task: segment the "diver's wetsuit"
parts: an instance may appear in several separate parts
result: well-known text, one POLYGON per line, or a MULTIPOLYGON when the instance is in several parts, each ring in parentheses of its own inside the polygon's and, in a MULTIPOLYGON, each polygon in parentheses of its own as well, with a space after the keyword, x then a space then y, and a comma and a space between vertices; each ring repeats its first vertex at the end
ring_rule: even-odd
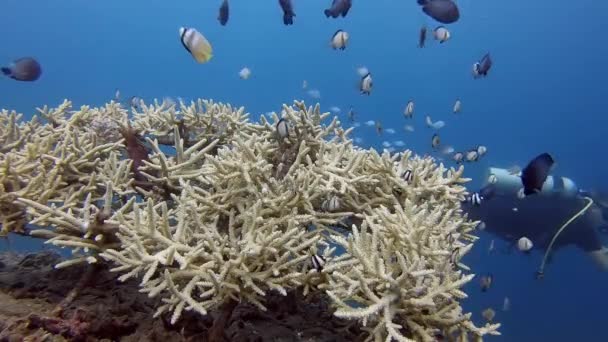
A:
MULTIPOLYGON (((546 249, 557 230, 568 220, 586 206, 587 200, 581 197, 563 197, 558 195, 548 196, 532 195, 522 199, 511 196, 497 195, 489 200, 484 201, 480 206, 473 206, 469 204, 463 205, 463 209, 468 213, 471 219, 485 222, 487 231, 494 234, 507 241, 515 243, 519 238, 526 236, 533 242, 534 248, 546 249)), ((563 246, 572 244, 586 252, 601 250, 602 245, 596 230, 599 221, 594 217, 594 206, 591 206, 585 213, 577 218, 559 235, 552 248, 556 249, 563 246)))

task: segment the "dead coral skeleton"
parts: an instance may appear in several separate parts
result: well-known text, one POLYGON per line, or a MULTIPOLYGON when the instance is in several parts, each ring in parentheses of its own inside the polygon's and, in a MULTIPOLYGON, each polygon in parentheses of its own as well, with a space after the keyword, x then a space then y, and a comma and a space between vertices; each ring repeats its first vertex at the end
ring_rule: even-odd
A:
POLYGON ((111 262, 122 280, 141 279, 141 291, 163 300, 155 315, 171 313, 171 322, 177 322, 185 309, 202 314, 244 300, 266 311, 265 298, 271 290, 286 296, 290 290, 301 289, 304 295, 326 293, 336 309, 335 315, 358 322, 367 330, 367 340, 430 341, 439 335, 465 340, 498 333, 499 324, 473 325, 470 314, 463 313, 459 301, 467 296, 460 288, 474 277, 460 261, 477 238, 471 233, 475 223, 463 218, 459 203, 465 196, 463 169, 447 169, 430 158, 422 158, 409 151, 382 154, 354 146, 349 136, 353 129, 343 129, 338 119, 320 111, 319 105, 307 107, 301 102, 283 106, 279 114, 251 123, 244 109, 200 99, 189 104, 142 104, 131 114, 114 101, 100 108, 83 107, 74 112, 68 100, 55 109, 39 108, 44 124, 37 119, 22 123, 19 113, 3 111, 0 115, 0 213, 2 232, 28 233, 55 245, 73 250, 75 257, 55 266, 65 267, 79 263, 111 262), (323 260, 322 267, 312 267, 312 260, 323 260), (336 254, 338 245, 344 252, 336 254))

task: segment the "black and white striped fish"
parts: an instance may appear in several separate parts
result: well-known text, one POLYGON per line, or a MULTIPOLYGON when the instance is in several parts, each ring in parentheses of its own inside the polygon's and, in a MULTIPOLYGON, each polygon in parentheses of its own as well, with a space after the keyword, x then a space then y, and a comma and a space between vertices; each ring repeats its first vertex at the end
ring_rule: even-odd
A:
POLYGON ((316 254, 311 256, 311 261, 313 268, 314 268, 318 271, 316 272, 321 272, 326 263, 326 262, 325 258, 319 255, 316 254))
POLYGON ((412 170, 408 169, 402 173, 402 177, 407 183, 411 183, 411 182, 413 179, 413 175, 412 170))
POLYGON ((479 191, 474 193, 466 199, 466 203, 467 202, 475 206, 479 206, 481 205, 483 201, 491 199, 494 195, 496 191, 495 184, 488 184, 479 191))

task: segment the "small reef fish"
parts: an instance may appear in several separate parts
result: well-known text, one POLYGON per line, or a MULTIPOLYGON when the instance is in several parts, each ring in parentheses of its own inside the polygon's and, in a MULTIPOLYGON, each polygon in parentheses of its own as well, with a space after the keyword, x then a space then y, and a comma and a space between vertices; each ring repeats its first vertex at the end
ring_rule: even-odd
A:
POLYGON ((14 80, 20 81, 29 82, 35 81, 39 79, 42 73, 42 69, 40 65, 37 60, 31 57, 24 57, 16 60, 12 62, 7 66, 0 68, 1 72, 6 76, 14 80))
POLYGON ((489 255, 490 254, 495 250, 495 241, 496 240, 492 239, 489 246, 488 251, 489 255))
POLYGON ((533 244, 531 240, 528 238, 524 236, 525 237, 522 237, 518 240, 517 245, 518 249, 522 252, 527 253, 533 248, 533 244))
POLYGON ((205 63, 209 61, 212 57, 212 48, 210 44, 206 38, 199 32, 193 28, 181 27, 179 30, 180 40, 185 49, 189 52, 198 63, 205 63))
POLYGON ((435 149, 439 147, 441 142, 440 137, 438 134, 434 134, 432 137, 431 144, 432 148, 435 149))
POLYGON ((383 128, 382 125, 380 121, 376 121, 375 124, 376 133, 380 136, 381 136, 383 132, 383 128))
POLYGON ((376 124, 374 120, 368 120, 370 121, 366 121, 365 124, 365 125, 369 127, 377 125, 376 124))
POLYGON ((331 45, 334 50, 338 49, 341 50, 345 50, 347 44, 349 39, 349 34, 345 31, 344 31, 340 29, 336 31, 332 37, 331 41, 331 45))
POLYGON ((245 67, 239 71, 239 77, 244 80, 246 80, 250 77, 251 73, 251 70, 247 67, 245 67))
POLYGON ((453 1, 449 0, 417 0, 417 3, 422 6, 422 11, 429 16, 435 20, 439 22, 444 24, 448 24, 456 22, 459 18, 459 10, 457 6, 453 1))
POLYGON ((352 5, 352 0, 333 0, 330 8, 324 10, 324 13, 327 18, 332 17, 332 18, 336 18, 340 16, 345 17, 350 9, 352 5))
POLYGON ((396 140, 398 141, 394 141, 393 144, 394 146, 401 147, 405 145, 405 143, 401 140, 396 140))
POLYGON ((116 102, 120 102, 120 98, 121 94, 119 89, 117 88, 115 91, 114 98, 112 99, 116 102))
POLYGON ((228 0, 223 0, 221 5, 220 6, 219 11, 218 18, 217 18, 221 25, 224 26, 226 25, 229 19, 229 7, 228 0))
POLYGON ((455 114, 460 113, 461 109, 461 103, 460 99, 457 99, 453 107, 453 113, 455 114))
POLYGON ((452 159, 458 164, 462 163, 463 162, 464 154, 461 152, 457 152, 453 155, 452 159))
POLYGON ((486 223, 482 221, 480 221, 476 227, 476 229, 480 230, 481 231, 485 230, 486 228, 486 223))
POLYGON ((523 192, 525 196, 531 195, 540 192, 544 183, 548 176, 554 163, 554 160, 550 154, 546 153, 542 153, 533 159, 522 171, 521 179, 523 186, 523 192))
POLYGON ((303 90, 307 89, 308 85, 307 81, 305 80, 303 80, 302 85, 302 89, 305 89, 303 90))
POLYGON ((318 99, 321 97, 320 91, 316 89, 311 89, 307 91, 307 93, 311 98, 318 99))
POLYGON ((498 179, 496 175, 494 174, 490 174, 488 177, 488 183, 491 184, 496 184, 498 181, 498 179))
POLYGON ((336 106, 333 106, 328 109, 332 112, 332 113, 337 114, 341 112, 341 109, 340 108, 336 106))
POLYGON ((494 310, 491 308, 486 308, 482 313, 483 318, 487 321, 490 322, 492 322, 496 314, 494 310))
POLYGON ((368 72, 368 73, 363 76, 360 81, 360 86, 359 86, 361 94, 370 95, 371 93, 372 88, 373 84, 371 73, 368 72))
POLYGON ((281 118, 277 123, 276 126, 276 130, 278 137, 282 140, 288 136, 289 134, 289 130, 288 123, 285 118, 281 118))
POLYGON ((386 148, 391 147, 391 143, 387 141, 383 141, 382 146, 386 148))
POLYGON ((350 121, 353 122, 355 121, 355 116, 356 114, 352 106, 351 106, 349 110, 347 115, 350 121))
POLYGON ((466 153, 465 158, 467 162, 473 162, 478 160, 479 156, 477 150, 471 150, 466 153))
POLYGON ((479 191, 474 193, 466 199, 466 201, 475 206, 479 206, 481 205, 483 201, 492 199, 493 198, 496 192, 496 188, 494 184, 489 184, 485 186, 479 191))
POLYGON ((293 5, 291 0, 279 0, 279 3, 283 12, 283 21, 284 25, 293 25, 293 17, 296 16, 296 15, 293 9, 293 5))
POLYGON ((482 58, 481 60, 473 64, 473 68, 472 70, 473 76, 475 79, 487 76, 488 73, 491 68, 493 63, 491 57, 489 53, 486 53, 482 58))
POLYGON ((439 26, 434 29, 433 34, 436 40, 438 40, 440 44, 445 42, 450 39, 451 35, 448 29, 443 26, 439 26))
POLYGON ((427 114, 426 119, 426 123, 429 128, 432 128, 437 130, 442 128, 445 126, 445 122, 441 120, 434 122, 432 122, 431 118, 427 114))
POLYGON ((410 184, 413 179, 413 173, 411 169, 408 169, 404 171, 401 176, 404 181, 410 184))
POLYGON ((480 157, 484 156, 487 152, 487 147, 483 145, 479 145, 476 150, 479 157, 480 157))
POLYGON ((447 145, 442 147, 440 152, 443 154, 448 155, 454 152, 454 148, 451 146, 447 145))
POLYGON ((326 263, 326 259, 323 257, 317 254, 311 256, 311 263, 313 267, 317 272, 321 272, 326 263))
POLYGON ((491 288, 493 281, 493 275, 491 274, 487 274, 483 276, 482 276, 480 280, 480 287, 482 292, 486 292, 491 288))
POLYGON ((387 128, 385 131, 389 134, 394 134, 397 132, 392 128, 387 128))
POLYGON ((404 110, 404 116, 409 119, 413 117, 413 116, 415 105, 413 100, 409 100, 406 105, 405 109, 404 110))
POLYGON ((426 40, 427 29, 426 26, 422 26, 420 29, 419 34, 418 47, 420 48, 424 48, 426 40))
POLYGON ((511 305, 509 297, 505 297, 503 301, 503 305, 502 310, 505 311, 505 312, 510 310, 511 305))
POLYGON ((139 110, 141 105, 143 102, 143 101, 140 97, 136 96, 132 96, 129 101, 130 106, 133 108, 137 110, 139 110))
POLYGON ((415 130, 415 128, 411 125, 405 125, 404 128, 405 131, 408 132, 414 132, 415 130))
POLYGON ((323 201, 322 205, 322 209, 325 211, 329 212, 333 212, 337 211, 340 207, 340 202, 338 197, 334 195, 330 198, 323 201))

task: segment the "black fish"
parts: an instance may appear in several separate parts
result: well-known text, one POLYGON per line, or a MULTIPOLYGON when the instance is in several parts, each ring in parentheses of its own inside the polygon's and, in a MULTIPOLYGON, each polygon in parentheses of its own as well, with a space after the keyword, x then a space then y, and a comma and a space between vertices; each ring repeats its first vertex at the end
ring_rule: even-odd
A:
POLYGON ((427 28, 424 26, 422 26, 419 33, 419 42, 418 46, 419 48, 423 48, 425 46, 425 42, 426 38, 427 28))
POLYGON ((9 66, 0 68, 3 74, 15 80, 22 81, 36 81, 40 77, 42 72, 40 64, 34 59, 30 57, 23 57, 25 58, 20 58, 11 63, 9 66))
POLYGON ((332 3, 331 7, 323 11, 327 18, 328 17, 336 18, 341 15, 344 18, 347 14, 352 5, 352 0, 333 0, 332 3))
POLYGON ((224 26, 227 24, 229 17, 229 7, 228 0, 223 0, 223 1, 219 9, 219 13, 218 18, 217 18, 222 26, 224 26))
POLYGON ((487 76, 488 71, 489 71, 492 66, 492 61, 491 57, 489 53, 486 53, 478 63, 476 63, 475 72, 479 75, 487 76))
POLYGON ((279 0, 279 3, 283 11, 283 23, 286 25, 293 25, 293 17, 297 15, 293 12, 293 6, 291 0, 279 0))
POLYGON ((524 189, 524 195, 531 195, 540 192, 545 181, 549 174, 550 170, 554 163, 554 159, 547 153, 542 153, 531 161, 522 171, 521 178, 524 189))
POLYGON ((459 18, 459 11, 457 5, 453 1, 449 0, 417 0, 418 4, 423 6, 422 11, 432 18, 441 23, 448 24, 456 22, 459 18))

